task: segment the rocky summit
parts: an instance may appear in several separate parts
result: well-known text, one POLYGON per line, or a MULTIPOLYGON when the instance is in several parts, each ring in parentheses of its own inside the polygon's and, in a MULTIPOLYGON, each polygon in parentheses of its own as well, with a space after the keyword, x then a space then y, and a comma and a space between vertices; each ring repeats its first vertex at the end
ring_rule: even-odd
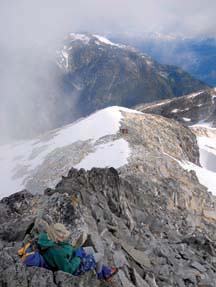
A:
POLYGON ((9 176, 16 170, 18 178, 8 187, 9 195, 16 184, 28 188, 4 198, 0 201, 0 286, 8 287, 59 286, 70 287, 74 286, 103 287, 113 286, 118 287, 126 286, 133 287, 212 287, 216 286, 216 234, 216 202, 210 186, 202 185, 197 170, 202 168, 200 164, 200 151, 196 135, 190 129, 174 120, 160 116, 114 107, 101 111, 78 123, 79 129, 73 125, 51 133, 26 145, 18 144, 10 148, 13 161, 6 162, 7 146, 1 154, 2 172, 7 170, 9 176), (74 244, 78 241, 85 246, 92 245, 95 250, 103 253, 105 264, 119 267, 119 271, 110 283, 97 281, 95 274, 90 272, 78 278, 61 271, 53 272, 39 267, 24 267, 16 253, 23 243, 34 237, 44 229, 41 218, 49 223, 56 222, 64 223, 71 233, 70 243, 74 244), (186 163, 196 167, 195 171, 185 168, 186 163), (16 168, 10 170, 11 164, 16 164, 16 168), (64 169, 64 176, 60 179, 60 174, 64 169), (96 123, 100 122, 100 131, 96 123), (90 129, 92 122, 94 129, 90 129), (19 166, 22 161, 25 165, 19 166), (111 124, 111 129, 107 122, 111 124))

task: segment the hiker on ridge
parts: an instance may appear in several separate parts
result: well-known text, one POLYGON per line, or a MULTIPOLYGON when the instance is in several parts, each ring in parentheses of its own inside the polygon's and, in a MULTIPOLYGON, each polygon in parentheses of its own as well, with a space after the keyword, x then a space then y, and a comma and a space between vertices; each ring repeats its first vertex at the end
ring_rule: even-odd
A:
POLYGON ((95 253, 92 247, 84 247, 76 248, 69 244, 67 241, 70 235, 70 233, 63 224, 57 223, 49 225, 46 232, 40 232, 37 244, 38 243, 40 250, 40 252, 44 259, 51 269, 56 271, 61 270, 71 274, 77 276, 81 275, 88 271, 95 269, 99 280, 108 280, 119 271, 115 268, 110 268, 104 265, 102 261, 103 257, 102 253, 95 253))

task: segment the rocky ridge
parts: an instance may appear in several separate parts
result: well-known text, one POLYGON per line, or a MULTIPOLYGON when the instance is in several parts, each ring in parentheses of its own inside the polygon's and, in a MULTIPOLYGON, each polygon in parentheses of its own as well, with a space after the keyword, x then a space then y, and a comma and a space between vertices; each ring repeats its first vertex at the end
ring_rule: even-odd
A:
POLYGON ((189 38, 178 35, 168 34, 168 35, 157 33, 152 33, 144 35, 135 37, 126 35, 120 35, 112 40, 129 45, 131 45, 148 54, 156 60, 163 64, 175 65, 183 69, 188 72, 196 78, 200 79, 206 83, 211 86, 216 86, 216 63, 215 59, 216 55, 216 39, 207 37, 189 38))
MULTIPOLYGON (((40 224, 40 218, 50 222, 63 222, 72 233, 71 240, 72 244, 84 232, 88 235, 86 245, 93 245, 96 250, 104 253, 106 263, 120 267, 118 275, 113 279, 112 286, 136 286, 141 287, 172 286, 215 286, 216 273, 215 234, 215 222, 205 217, 196 210, 179 205, 175 205, 175 199, 171 207, 170 202, 174 183, 167 182, 166 186, 160 188, 153 182, 144 183, 130 176, 126 178, 119 176, 117 171, 113 168, 105 169, 94 169, 90 171, 71 169, 68 175, 61 180, 55 189, 46 189, 44 195, 33 195, 26 191, 17 193, 1 200, 0 205, 1 218, 0 233, 0 286, 67 286, 110 286, 96 280, 94 274, 90 273, 80 278, 75 277, 60 271, 56 273, 35 267, 23 267, 17 255, 17 250, 21 245, 22 240, 26 241, 44 228, 40 224)), ((205 205, 215 205, 213 198, 199 188, 205 205)), ((197 179, 193 178, 194 183, 198 186, 197 179)))
POLYGON ((212 127, 216 127, 216 100, 215 102, 216 96, 216 89, 206 89, 208 90, 203 90, 199 92, 186 95, 182 97, 171 99, 172 100, 159 101, 148 104, 140 104, 134 108, 138 110, 147 113, 159 114, 165 117, 174 119, 186 125, 190 126, 196 124, 202 123, 206 123, 211 124, 212 127))
MULTIPOLYGON (((0 286, 32 287, 37 286, 80 286, 108 286, 97 281, 94 274, 90 273, 80 278, 77 278, 59 271, 55 273, 34 267, 30 268, 23 267, 17 255, 17 251, 23 242, 34 236, 44 228, 40 224, 41 219, 51 222, 63 222, 72 233, 71 240, 73 244, 81 234, 88 234, 85 245, 93 245, 96 251, 104 252, 106 264, 120 267, 119 273, 113 280, 113 286, 148 287, 175 287, 215 286, 216 276, 216 255, 215 251, 216 207, 215 197, 207 191, 206 187, 200 184, 195 172, 187 172, 180 163, 185 160, 199 166, 199 150, 196 137, 189 128, 180 124, 174 120, 165 118, 159 115, 136 113, 124 110, 120 122, 119 131, 99 138, 99 142, 121 139, 127 142, 130 148, 127 163, 121 166, 117 170, 113 168, 93 168, 89 170, 71 168, 54 188, 45 188, 44 194, 33 194, 25 190, 2 199, 0 205, 0 286), (122 128, 128 133, 121 133, 122 128)), ((34 179, 34 186, 40 185, 40 176, 36 172, 34 179)), ((62 151, 57 158, 64 159, 62 151)), ((52 165, 58 166, 53 157, 52 165)))
MULTIPOLYGON (((17 188, 27 188, 30 192, 37 193, 42 192, 48 186, 53 188, 61 178, 62 175, 66 175, 71 167, 91 169, 93 167, 106 167, 112 166, 118 169, 127 176, 129 172, 143 174, 160 183, 166 177, 176 178, 179 181, 181 177, 185 182, 185 171, 178 162, 187 161, 199 166, 199 152, 195 137, 189 129, 172 120, 156 115, 137 113, 136 111, 117 107, 112 107, 98 112, 83 120, 75 124, 64 127, 60 130, 56 130, 32 141, 6 147, 1 151, 2 157, 0 161, 2 168, 1 182, 4 193, 18 191, 17 188), (125 128, 129 133, 121 133, 125 128)), ((187 181, 190 186, 190 178, 187 181)))
POLYGON ((216 89, 209 89, 174 99, 157 102, 146 105, 147 104, 140 105, 136 107, 139 110, 147 113, 158 114, 168 118, 174 119, 184 125, 189 127, 196 137, 199 148, 200 160, 201 168, 187 163, 182 165, 188 170, 194 170, 202 183, 207 186, 208 186, 209 190, 216 194, 216 189, 214 181, 216 169, 215 167, 216 155, 216 102, 215 104, 216 93, 216 89))

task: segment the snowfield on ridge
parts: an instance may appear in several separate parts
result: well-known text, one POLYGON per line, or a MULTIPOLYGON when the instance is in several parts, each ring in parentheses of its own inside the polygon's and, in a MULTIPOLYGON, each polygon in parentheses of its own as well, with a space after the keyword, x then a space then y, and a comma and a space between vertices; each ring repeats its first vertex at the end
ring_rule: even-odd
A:
MULTIPOLYGON (((56 150, 80 141, 90 141, 93 146, 97 140, 109 135, 114 135, 119 132, 120 124, 122 117, 122 111, 125 112, 139 113, 139 112, 115 106, 98 111, 88 117, 59 129, 54 130, 39 137, 34 140, 19 142, 12 145, 4 145, 0 146, 0 164, 1 168, 0 183, 0 197, 7 196, 24 188, 29 176, 34 176, 34 171, 42 165, 47 156, 56 150)), ((123 138, 105 143, 97 144, 95 151, 89 154, 81 160, 75 166, 79 168, 91 169, 93 167, 106 167, 112 166, 117 168, 127 163, 127 159, 130 153, 130 149, 128 143, 123 138)), ((73 162, 71 158, 71 168, 73 164, 73 162)))
MULTIPOLYGON (((208 188, 206 189, 216 195, 216 189, 214 184, 215 170, 212 165, 216 155, 216 142, 214 138, 200 136, 196 135, 199 146, 201 167, 190 161, 187 150, 182 149, 182 144, 178 143, 178 133, 189 133, 183 126, 176 125, 163 117, 148 114, 125 108, 114 106, 97 111, 88 117, 58 129, 51 131, 32 140, 19 142, 11 145, 4 145, 0 146, 0 165, 1 169, 0 180, 0 198, 7 196, 25 188, 33 192, 41 192, 47 187, 53 188, 59 181, 63 175, 67 175, 68 171, 73 167, 78 169, 82 168, 89 170, 94 167, 102 168, 107 167, 137 169, 139 170, 139 166, 146 165, 147 169, 152 168, 153 177, 159 172, 158 176, 160 176, 160 170, 167 169, 167 162, 174 159, 179 169, 190 171, 194 170, 200 183, 208 188), (129 135, 122 134, 121 129, 129 126, 129 135), (160 164, 160 158, 164 158, 164 162, 160 164), (173 154, 173 148, 176 144, 176 148, 173 154), (179 132, 174 129, 179 129, 179 132)), ((165 172, 164 176, 171 176, 173 167, 165 172)), ((144 169, 143 171, 146 177, 150 171, 144 169)), ((215 130, 211 128, 213 134, 215 130)), ((164 180, 162 175, 160 180, 164 180)), ((193 139, 191 143, 193 146, 193 139)))

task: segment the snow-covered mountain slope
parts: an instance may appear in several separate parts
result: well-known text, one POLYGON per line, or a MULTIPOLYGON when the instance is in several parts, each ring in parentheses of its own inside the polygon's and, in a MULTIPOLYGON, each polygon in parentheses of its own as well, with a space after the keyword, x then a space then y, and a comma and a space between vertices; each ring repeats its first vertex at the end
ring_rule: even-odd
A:
POLYGON ((118 168, 119 172, 123 178, 136 178, 134 185, 138 181, 156 196, 158 191, 172 193, 174 202, 166 203, 171 206, 180 206, 187 209, 193 203, 193 209, 201 211, 204 207, 200 202, 206 195, 207 188, 199 184, 197 178, 181 166, 185 162, 199 166, 198 148, 194 134, 187 128, 173 121, 157 115, 145 114, 132 110, 115 106, 101 110, 75 123, 50 132, 33 140, 25 142, 20 142, 11 146, 0 146, 0 165, 1 169, 0 182, 1 198, 24 188, 34 193, 42 192, 47 187, 53 188, 59 181, 63 175, 67 175, 71 167, 90 169, 94 167, 113 167, 118 168), (172 187, 175 182, 178 186, 172 187))
MULTIPOLYGON (((133 48, 129 46, 122 45, 112 42, 108 39, 102 36, 95 34, 92 35, 88 34, 70 33, 67 37, 64 44, 63 49, 59 49, 57 52, 57 62, 58 66, 66 71, 68 71, 70 67, 69 66, 70 62, 69 61, 70 55, 73 49, 78 45, 82 45, 83 47, 92 45, 96 45, 98 49, 103 49, 104 45, 106 48, 106 46, 125 49, 127 50, 131 50, 135 51, 135 48, 133 48), (100 48, 98 47, 101 46, 100 48)), ((150 60, 150 57, 146 55, 146 58, 147 56, 150 60)))
POLYGON ((190 168, 190 164, 188 169, 193 169, 195 170, 199 178, 201 183, 208 187, 209 191, 210 189, 216 196, 216 186, 215 182, 216 174, 216 128, 211 128, 212 122, 207 123, 206 121, 204 124, 200 123, 191 127, 194 132, 196 135, 200 153, 200 163, 202 167, 203 168, 197 168, 193 166, 190 168))
MULTIPOLYGON (((24 188, 34 193, 39 193, 48 187, 54 188, 62 176, 67 175, 71 167, 90 169, 94 167, 114 167, 118 169, 122 177, 136 179, 134 185, 138 181, 157 196, 157 190, 174 194, 170 197, 175 201, 167 204, 171 206, 180 206, 188 209, 192 204, 194 209, 199 211, 205 207, 201 202, 206 196, 207 187, 200 184, 196 176, 185 170, 184 163, 199 167, 199 153, 195 135, 186 127, 172 120, 157 115, 145 114, 141 112, 120 107, 114 106, 99 111, 77 122, 45 134, 33 140, 25 142, 20 142, 11 146, 0 146, 0 165, 1 169, 0 182, 1 198, 24 188)), ((208 190, 214 192, 213 188, 208 190)))
MULTIPOLYGON (((18 142, 17 144, 0 146, 0 164, 1 168, 0 183, 1 197, 19 190, 28 186, 29 181, 40 168, 48 162, 49 164, 49 169, 53 171, 53 177, 56 176, 55 183, 57 183, 62 175, 66 173, 73 166, 79 168, 89 169, 93 167, 103 167, 112 166, 117 168, 127 163, 127 159, 130 154, 129 144, 122 138, 117 137, 119 130, 122 117, 122 111, 127 112, 140 113, 124 108, 112 107, 100 111, 93 114, 87 118, 79 121, 75 123, 53 131, 46 134, 33 140, 24 142, 18 142), (56 175, 55 169, 59 170, 56 175)), ((51 186, 53 186, 51 178, 51 186)))

